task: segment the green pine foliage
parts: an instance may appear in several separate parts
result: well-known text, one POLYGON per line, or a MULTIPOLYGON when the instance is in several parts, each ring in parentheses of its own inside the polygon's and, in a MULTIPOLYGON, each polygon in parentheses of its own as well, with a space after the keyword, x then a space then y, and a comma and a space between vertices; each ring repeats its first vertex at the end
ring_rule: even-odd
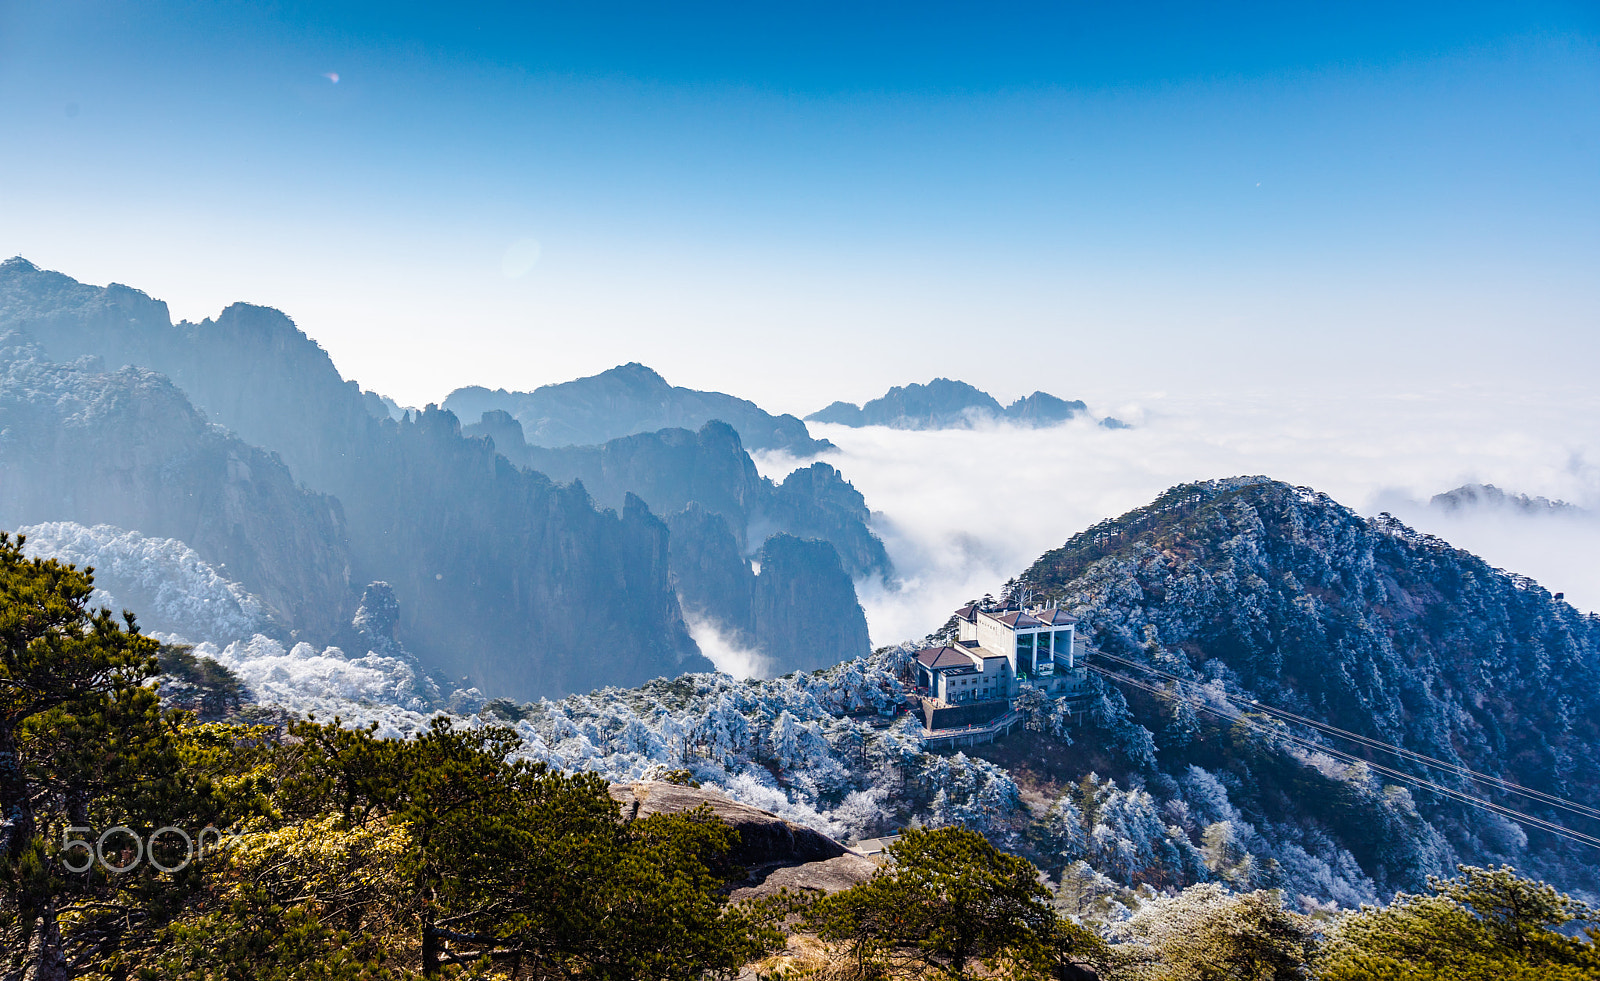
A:
POLYGON ((163 650, 139 633, 134 618, 88 608, 93 570, 22 558, 20 541, 0 535, 0 960, 2 979, 372 979, 461 975, 536 978, 674 979, 730 976, 780 938, 754 908, 727 903, 725 884, 744 874, 725 859, 737 844, 735 831, 703 812, 625 820, 601 779, 507 759, 521 743, 507 728, 457 728, 444 716, 418 738, 396 742, 334 723, 298 721, 284 728, 209 721, 160 703, 161 661, 204 695, 235 695, 231 679, 179 650, 163 650))
POLYGON ((869 881, 821 900, 809 910, 809 922, 823 940, 841 943, 860 972, 904 970, 909 963, 951 978, 971 977, 970 969, 979 964, 988 969, 1029 964, 1042 958, 1046 939, 1054 939, 1056 918, 1034 867, 1023 859, 1003 853, 974 831, 954 827, 933 830, 909 829, 888 849, 891 863, 869 881))
POLYGON ((1582 939, 1558 931, 1575 920, 1591 920, 1596 913, 1546 884, 1520 877, 1509 867, 1486 869, 1463 866, 1455 879, 1431 879, 1427 895, 1399 895, 1387 908, 1366 907, 1342 920, 1328 938, 1317 960, 1318 981, 1459 981, 1494 978, 1500 981, 1589 981, 1600 976, 1600 958, 1594 941, 1600 933, 1591 928, 1582 939))

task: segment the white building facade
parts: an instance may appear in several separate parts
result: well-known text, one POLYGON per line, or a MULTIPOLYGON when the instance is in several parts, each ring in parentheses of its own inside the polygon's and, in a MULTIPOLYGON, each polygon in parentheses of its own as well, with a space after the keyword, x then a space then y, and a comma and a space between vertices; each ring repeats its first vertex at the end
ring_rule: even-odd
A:
POLYGON ((1056 609, 986 611, 972 605, 956 611, 957 633, 954 643, 917 652, 917 681, 930 698, 948 707, 991 701, 1009 701, 1016 697, 1018 684, 1026 682, 1053 695, 1075 687, 1082 680, 1076 657, 1076 619, 1056 609))

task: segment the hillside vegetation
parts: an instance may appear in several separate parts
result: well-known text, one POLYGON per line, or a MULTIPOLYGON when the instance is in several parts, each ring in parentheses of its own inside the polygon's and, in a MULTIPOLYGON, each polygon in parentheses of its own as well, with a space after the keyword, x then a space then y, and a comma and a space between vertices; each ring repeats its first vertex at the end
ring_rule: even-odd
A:
POLYGON ((305 720, 273 727, 201 722, 187 711, 162 707, 161 661, 192 687, 227 688, 226 673, 191 656, 158 659, 158 645, 138 632, 134 617, 91 608, 92 574, 57 562, 23 557, 21 542, 0 534, 0 862, 0 977, 10 981, 92 979, 401 979, 415 977, 594 979, 789 978, 980 977, 1137 979, 1455 977, 1583 979, 1600 967, 1593 943, 1555 929, 1592 914, 1584 905, 1509 870, 1462 869, 1456 878, 1429 880, 1427 893, 1336 919, 1295 913, 1273 892, 1232 893, 1211 884, 1143 902, 1131 917, 1068 913, 1066 890, 1053 897, 1030 864, 966 829, 907 830, 877 874, 830 894, 780 892, 765 901, 728 902, 739 834, 707 810, 624 814, 602 780, 519 759, 520 736, 506 727, 457 723, 442 715, 411 739, 378 739, 371 730, 305 720))
MULTIPOLYGON (((1319 493, 1258 477, 1175 486, 1148 506, 1093 526, 1044 556, 1013 586, 1039 602, 1058 602, 1083 620, 1085 631, 1105 653, 1166 672, 1166 679, 1102 662, 1161 690, 1161 695, 1096 676, 1102 697, 1078 743, 1113 748, 1102 775, 1143 784, 1166 819, 1216 855, 1248 853, 1258 836, 1296 843, 1338 877, 1348 875, 1350 858, 1383 894, 1396 888, 1414 889, 1458 861, 1515 863, 1576 889, 1600 890, 1594 850, 1451 799, 1449 794, 1340 762, 1286 737, 1309 732, 1289 725, 1282 739, 1203 708, 1250 699, 1434 758, 1441 765, 1403 767, 1445 788, 1494 801, 1594 835, 1595 822, 1466 779, 1461 767, 1591 806, 1600 798, 1600 619, 1580 614, 1539 586, 1383 516, 1367 520, 1319 493)), ((1275 884, 1282 868, 1263 869, 1258 859, 1239 880, 1275 884)), ((1363 750, 1374 763, 1400 766, 1392 756, 1363 750)), ((1301 856, 1279 849, 1279 864, 1301 856)), ((1347 750, 1351 743, 1310 735, 1347 750)))

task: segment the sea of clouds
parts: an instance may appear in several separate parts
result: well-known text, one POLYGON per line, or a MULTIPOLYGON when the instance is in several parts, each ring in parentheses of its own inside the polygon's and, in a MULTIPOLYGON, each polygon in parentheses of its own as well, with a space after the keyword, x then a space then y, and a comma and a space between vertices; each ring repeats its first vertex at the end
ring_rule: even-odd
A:
MULTIPOLYGON (((902 581, 899 589, 860 585, 874 645, 916 638, 938 627, 961 602, 991 592, 1072 534, 1143 504, 1179 482, 1256 473, 1324 491, 1364 515, 1386 511, 1506 569, 1533 577, 1583 610, 1600 610, 1600 570, 1589 559, 1600 544, 1600 398, 1582 393, 1513 398, 1464 388, 1396 394, 1155 396, 1092 407, 1134 424, 1131 430, 1108 430, 1085 418, 1042 431, 1001 424, 965 430, 917 431, 813 425, 812 430, 841 448, 828 458, 864 495, 902 581), (1513 508, 1475 508, 1452 513, 1427 504, 1432 496, 1467 483, 1491 483, 1509 492, 1566 500, 1589 513, 1532 514, 1513 508)), ((779 453, 757 458, 763 473, 781 478, 795 463, 779 453)))

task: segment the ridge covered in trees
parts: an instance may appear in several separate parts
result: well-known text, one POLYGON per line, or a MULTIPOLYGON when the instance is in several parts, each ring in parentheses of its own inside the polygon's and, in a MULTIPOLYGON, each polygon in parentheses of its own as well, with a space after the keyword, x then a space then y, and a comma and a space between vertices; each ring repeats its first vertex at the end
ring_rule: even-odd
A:
POLYGON ((782 894, 764 903, 729 903, 736 833, 703 810, 628 819, 594 773, 568 773, 523 757, 516 729, 438 716, 409 739, 379 739, 372 729, 300 719, 280 727, 202 720, 161 702, 162 670, 206 691, 234 692, 227 673, 190 652, 165 650, 140 633, 134 616, 91 607, 92 570, 23 556, 22 542, 0 533, 0 979, 363 979, 449 976, 491 978, 728 978, 749 965, 762 977, 973 977, 1146 979, 1253 978, 1589 978, 1600 968, 1592 931, 1579 937, 1560 929, 1595 915, 1586 905, 1507 869, 1462 867, 1456 877, 1428 879, 1426 892, 1344 914, 1295 911, 1277 890, 1232 891, 1214 882, 1160 896, 1152 890, 1084 904, 1082 864, 1044 881, 1033 864, 965 828, 907 829, 876 876, 828 896, 782 894))

